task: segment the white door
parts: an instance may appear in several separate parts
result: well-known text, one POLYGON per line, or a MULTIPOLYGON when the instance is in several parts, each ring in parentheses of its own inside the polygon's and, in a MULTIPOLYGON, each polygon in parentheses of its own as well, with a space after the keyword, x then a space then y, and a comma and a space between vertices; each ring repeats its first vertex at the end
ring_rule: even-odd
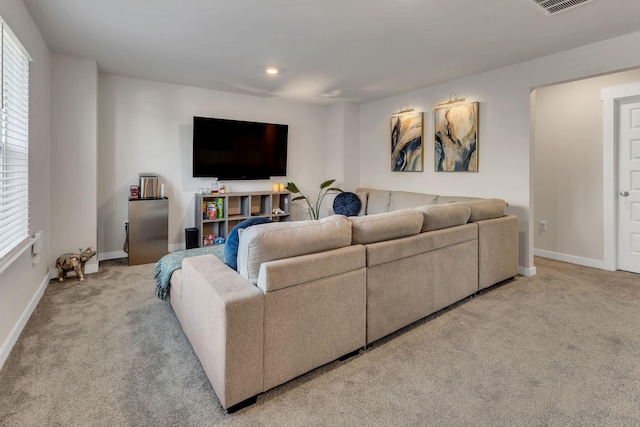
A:
POLYGON ((618 269, 632 272, 640 273, 640 96, 624 100, 620 100, 618 106, 618 127, 619 131, 618 160, 618 260, 618 269))

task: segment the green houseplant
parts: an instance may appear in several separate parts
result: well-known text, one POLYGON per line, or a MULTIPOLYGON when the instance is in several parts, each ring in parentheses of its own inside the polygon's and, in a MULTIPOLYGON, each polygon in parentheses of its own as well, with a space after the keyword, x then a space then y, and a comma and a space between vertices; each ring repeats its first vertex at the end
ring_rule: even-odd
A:
POLYGON ((309 213, 312 219, 316 220, 319 219, 320 209, 325 196, 330 192, 336 192, 341 193, 344 191, 339 188, 329 186, 335 182, 335 179, 331 179, 320 184, 319 191, 315 204, 313 206, 307 196, 302 193, 295 183, 291 182, 287 182, 286 190, 294 194, 300 194, 291 201, 301 200, 305 200, 308 206, 309 213))

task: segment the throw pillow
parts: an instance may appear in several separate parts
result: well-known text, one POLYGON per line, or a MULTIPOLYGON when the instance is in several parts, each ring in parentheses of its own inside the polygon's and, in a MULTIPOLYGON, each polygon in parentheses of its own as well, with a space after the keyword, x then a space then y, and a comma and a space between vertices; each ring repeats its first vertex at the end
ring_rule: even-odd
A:
POLYGON ((238 231, 253 225, 271 223, 270 219, 262 217, 256 217, 247 219, 241 222, 233 228, 226 240, 224 251, 225 260, 228 266, 237 271, 237 257, 239 241, 238 231))
POLYGON ((355 193, 349 192, 344 192, 337 195, 334 200, 333 207, 334 213, 347 216, 357 216, 360 211, 361 207, 361 202, 359 197, 355 193))

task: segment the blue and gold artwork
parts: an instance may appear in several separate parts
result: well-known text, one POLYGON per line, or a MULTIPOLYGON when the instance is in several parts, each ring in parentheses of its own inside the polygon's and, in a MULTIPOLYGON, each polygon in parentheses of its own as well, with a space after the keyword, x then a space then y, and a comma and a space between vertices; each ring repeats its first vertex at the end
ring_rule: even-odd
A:
POLYGON ((478 102, 472 103, 437 109, 435 115, 435 171, 459 171, 478 172, 478 102))
POLYGON ((423 171, 423 147, 422 142, 423 114, 421 113, 414 113, 398 115, 391 118, 391 171, 402 171, 419 172, 423 171))

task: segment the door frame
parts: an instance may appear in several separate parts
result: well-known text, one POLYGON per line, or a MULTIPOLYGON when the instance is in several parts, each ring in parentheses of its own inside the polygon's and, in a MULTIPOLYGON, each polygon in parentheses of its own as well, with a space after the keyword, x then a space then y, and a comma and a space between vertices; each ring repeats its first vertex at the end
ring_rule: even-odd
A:
POLYGON ((618 144, 618 109, 619 101, 634 97, 640 97, 640 82, 636 82, 602 89, 601 93, 603 104, 603 174, 604 242, 604 268, 613 271, 618 270, 618 144))

